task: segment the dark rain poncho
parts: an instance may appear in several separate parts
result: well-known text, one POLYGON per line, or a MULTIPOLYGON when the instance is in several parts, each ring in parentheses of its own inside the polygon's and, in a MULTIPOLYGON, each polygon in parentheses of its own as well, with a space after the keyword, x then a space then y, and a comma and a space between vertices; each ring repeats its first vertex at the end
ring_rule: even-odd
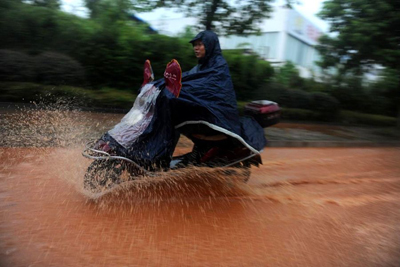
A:
MULTIPOLYGON (((153 116, 146 129, 127 148, 116 142, 116 146, 120 147, 120 152, 125 156, 133 159, 145 166, 153 164, 168 166, 180 134, 179 129, 188 125, 205 125, 217 132, 223 133, 237 140, 251 151, 258 153, 266 144, 263 129, 253 118, 239 118, 234 90, 228 66, 222 55, 217 35, 211 31, 202 31, 191 42, 201 39, 206 49, 206 55, 195 68, 182 74, 182 88, 178 99, 167 90, 164 90, 165 84, 164 79, 157 80, 152 84, 161 90, 158 95, 153 112, 153 116)), ((112 130, 104 138, 115 143, 112 130)))

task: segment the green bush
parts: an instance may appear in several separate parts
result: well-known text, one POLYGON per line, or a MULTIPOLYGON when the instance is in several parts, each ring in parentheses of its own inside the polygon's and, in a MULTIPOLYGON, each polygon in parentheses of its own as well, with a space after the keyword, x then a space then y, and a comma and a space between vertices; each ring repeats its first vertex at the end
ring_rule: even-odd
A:
POLYGON ((295 89, 286 89, 281 87, 278 94, 274 97, 269 100, 277 101, 280 106, 300 113, 301 115, 292 114, 294 113, 289 110, 289 115, 290 119, 296 119, 297 117, 301 120, 313 120, 334 121, 336 118, 340 109, 340 104, 335 98, 331 96, 326 93, 320 92, 315 92, 309 93, 301 90, 295 89), (311 112, 299 111, 301 110, 308 110, 311 112), (274 99, 276 96, 277 100, 274 99))
POLYGON ((367 88, 369 92, 370 104, 366 107, 366 111, 370 113, 391 116, 397 116, 398 108, 400 104, 400 93, 399 89, 400 78, 397 71, 387 68, 382 73, 380 79, 370 84, 367 88))
POLYGON ((286 108, 282 108, 281 111, 281 119, 284 120, 304 121, 317 121, 319 117, 318 113, 314 111, 302 109, 286 108))
POLYGON ((65 55, 50 52, 46 52, 36 56, 30 56, 22 52, 7 50, 0 50, 0 81, 29 82, 36 82, 44 84, 61 85, 61 84, 74 85, 82 85, 85 78, 83 67, 75 60, 65 55))
POLYGON ((84 70, 80 63, 73 59, 67 56, 57 53, 49 52, 45 52, 35 57, 35 69, 37 77, 36 81, 43 84, 62 85, 80 85, 84 82, 85 78, 84 70))
POLYGON ((283 106, 290 107, 288 108, 306 109, 310 109, 311 105, 312 98, 311 94, 304 91, 296 89, 287 89, 283 90, 279 98, 278 102, 283 106))
MULTIPOLYGON (((187 38, 179 38, 147 33, 147 26, 143 26, 134 23, 117 10, 104 10, 104 15, 94 19, 81 18, 58 10, 36 6, 19 1, 0 6, 0 29, 2 40, 0 44, 0 49, 12 49, 26 52, 32 55, 41 55, 38 59, 38 67, 40 71, 39 82, 49 84, 66 84, 81 85, 83 69, 88 87, 98 89, 104 87, 118 88, 136 92, 142 83, 143 66, 145 59, 150 59, 157 79, 162 78, 167 63, 174 58, 180 62, 183 71, 189 70, 198 63, 187 38), (65 63, 57 65, 57 57, 65 63), (68 59, 55 54, 69 56, 68 59), (70 74, 60 75, 64 71, 70 74)), ((228 62, 238 99, 253 99, 254 95, 273 76, 273 69, 268 62, 261 60, 255 56, 244 56, 240 52, 222 51, 228 62)), ((22 81, 35 81, 26 78, 22 81)))
POLYGON ((281 99, 286 93, 287 89, 281 84, 274 82, 268 82, 263 85, 255 92, 254 99, 263 100, 269 100, 277 102, 282 106, 281 99))
POLYGON ((304 85, 302 89, 305 91, 310 92, 323 92, 330 93, 331 89, 331 84, 329 83, 324 83, 314 80, 314 78, 307 78, 309 79, 304 79, 304 85))
POLYGON ((389 96, 385 93, 390 92, 392 87, 397 87, 397 83, 392 84, 389 77, 383 77, 377 81, 367 85, 365 85, 365 79, 361 76, 343 76, 345 77, 336 78, 339 80, 333 81, 334 85, 331 87, 330 94, 339 101, 342 109, 361 112, 365 112, 375 114, 388 115, 395 116, 396 110, 393 99, 394 95, 389 96))
POLYGON ((260 59, 255 55, 244 55, 239 51, 224 51, 223 54, 229 66, 230 72, 232 79, 233 84, 236 92, 237 99, 244 100, 255 99, 257 95, 259 95, 260 88, 263 88, 273 75, 274 71, 269 62, 260 59))
POLYGON ((279 68, 278 69, 274 78, 276 82, 277 82, 283 85, 288 88, 294 89, 294 88, 298 89, 302 88, 304 84, 304 80, 300 77, 299 72, 299 71, 296 67, 292 62, 289 61, 279 68))
POLYGON ((368 114, 351 111, 346 110, 342 110, 340 113, 339 119, 342 123, 349 124, 357 124, 375 126, 396 126, 397 119, 393 117, 384 116, 380 115, 368 114))
MULTIPOLYGON (((367 114, 345 110, 344 110, 339 112, 335 119, 331 119, 328 121, 333 121, 337 123, 352 125, 358 125, 379 126, 383 127, 390 126, 396 126, 396 121, 397 121, 395 117, 382 116, 382 115, 367 114)), ((316 111, 300 109, 282 108, 282 112, 281 116, 282 120, 303 121, 327 121, 325 113, 321 113, 316 111)))
POLYGON ((362 89, 358 87, 350 87, 343 85, 332 88, 331 96, 335 97, 340 103, 342 108, 345 109, 357 111, 361 111, 365 108, 366 104, 365 102, 366 98, 366 96, 364 92, 362 92, 362 89))
POLYGON ((8 50, 0 50, 0 81, 12 81, 27 82, 34 81, 35 79, 34 59, 30 56, 24 53, 8 50))
POLYGON ((337 116, 340 109, 340 105, 338 100, 335 98, 325 93, 321 92, 315 92, 311 93, 312 100, 311 101, 311 105, 310 109, 315 111, 319 113, 320 115, 320 119, 331 121, 336 119, 336 115, 337 116))
POLYGON ((44 86, 37 84, 33 83, 11 82, 0 82, 0 102, 27 102, 36 100, 38 95, 42 92, 44 86))
POLYGON ((110 108, 123 110, 130 109, 132 106, 136 95, 125 91, 112 88, 102 88, 98 90, 93 90, 70 86, 60 85, 61 86, 46 85, 31 83, 9 82, 0 82, 0 102, 21 102, 25 103, 34 102, 41 102, 50 103, 55 102, 60 98, 67 98, 71 100, 71 105, 81 107, 87 107, 110 108))
POLYGON ((282 84, 275 82, 270 82, 264 86, 257 95, 257 99, 265 99, 277 102, 282 107, 292 108, 299 109, 312 109, 312 95, 309 93, 302 90, 296 89, 288 89, 282 84))

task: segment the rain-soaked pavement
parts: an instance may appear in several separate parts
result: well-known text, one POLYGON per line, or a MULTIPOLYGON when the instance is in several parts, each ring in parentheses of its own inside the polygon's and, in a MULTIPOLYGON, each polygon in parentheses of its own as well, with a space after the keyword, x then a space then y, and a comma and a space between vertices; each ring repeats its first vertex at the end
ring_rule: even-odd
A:
MULTIPOLYGON (((122 188, 95 200, 82 191, 82 179, 89 161, 81 156, 83 141, 108 127, 97 123, 105 121, 110 125, 114 124, 114 115, 59 111, 19 113, 3 115, 2 130, 6 132, 0 154, 0 266, 400 266, 400 148, 266 148, 262 155, 264 165, 253 169, 250 181, 244 185, 237 176, 226 176, 223 171, 216 169, 203 170, 194 168, 180 172, 168 172, 157 178, 149 178, 122 188)), ((181 139, 176 153, 182 153, 191 146, 186 139, 181 139)))

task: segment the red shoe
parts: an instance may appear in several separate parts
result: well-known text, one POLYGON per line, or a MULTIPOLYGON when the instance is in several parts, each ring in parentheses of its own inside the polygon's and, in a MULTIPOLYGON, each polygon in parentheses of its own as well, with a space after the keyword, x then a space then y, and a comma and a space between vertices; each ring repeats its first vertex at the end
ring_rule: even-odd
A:
POLYGON ((177 60, 173 59, 172 61, 168 63, 166 69, 164 73, 164 77, 166 85, 166 88, 173 94, 177 97, 179 96, 182 85, 181 81, 182 75, 182 71, 180 66, 177 60))
POLYGON ((153 81, 154 79, 154 75, 150 62, 150 60, 146 60, 144 64, 144 72, 143 77, 144 75, 144 80, 142 84, 142 87, 148 83, 153 81))

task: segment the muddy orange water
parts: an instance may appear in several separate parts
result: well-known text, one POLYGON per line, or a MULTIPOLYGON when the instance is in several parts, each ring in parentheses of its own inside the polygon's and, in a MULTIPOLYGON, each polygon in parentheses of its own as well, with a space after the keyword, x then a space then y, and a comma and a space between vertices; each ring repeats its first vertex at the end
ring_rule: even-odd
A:
POLYGON ((254 169, 248 185, 236 183, 218 173, 208 173, 193 169, 177 179, 173 176, 146 186, 128 188, 93 201, 80 192, 79 188, 87 161, 81 158, 79 149, 62 149, 2 148, 1 153, 1 208, 0 235, 1 263, 5 266, 398 266, 400 262, 400 149, 266 149, 263 153, 264 166, 254 169))
MULTIPOLYGON (((252 168, 251 180, 246 184, 241 183, 238 175, 229 175, 218 169, 192 169, 174 173, 168 172, 156 178, 149 178, 95 199, 81 191, 83 174, 90 161, 82 157, 80 146, 40 148, 28 147, 0 147, 0 266, 400 266, 400 148, 266 148, 262 155, 264 164, 259 168, 252 168)), ((176 153, 188 150, 187 140, 181 140, 176 153)))

